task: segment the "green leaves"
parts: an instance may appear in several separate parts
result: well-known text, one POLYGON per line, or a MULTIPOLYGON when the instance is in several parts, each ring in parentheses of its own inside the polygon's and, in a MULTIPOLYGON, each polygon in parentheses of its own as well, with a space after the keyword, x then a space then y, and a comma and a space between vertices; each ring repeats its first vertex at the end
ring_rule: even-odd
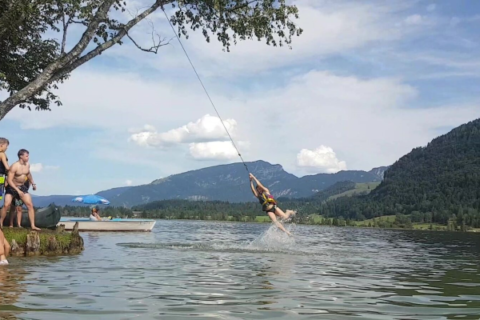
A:
MULTIPOLYGON (((59 46, 56 41, 42 38, 47 30, 58 31, 56 24, 58 20, 54 1, 50 1, 0 0, 0 31, 0 53, 0 88, 13 94, 35 80, 42 71, 59 56, 59 46)), ((43 91, 33 95, 19 104, 22 109, 29 104, 35 105, 37 109, 48 110, 51 102, 58 102, 56 96, 48 91, 54 87, 46 84, 43 91)))
POLYGON ((152 12, 170 3, 176 10, 171 18, 171 22, 178 27, 179 34, 188 38, 187 30, 200 31, 209 43, 214 36, 228 52, 232 44, 236 44, 238 40, 256 39, 270 45, 277 46, 290 45, 294 36, 299 36, 303 31, 290 20, 298 17, 298 10, 295 6, 287 5, 285 0, 151 0, 151 5, 129 21, 122 22, 113 18, 115 12, 124 12, 128 1, 116 0, 0 0, 0 90, 6 90, 11 96, 4 101, 0 101, 0 120, 15 106, 30 109, 32 105, 38 110, 50 110, 50 104, 61 105, 60 99, 51 91, 60 83, 67 79, 70 72, 116 44, 122 44, 122 38, 127 35, 140 50, 156 53, 163 43, 154 43, 150 49, 141 48, 127 32, 152 12), (68 29, 73 24, 86 27, 79 42, 73 45, 71 52, 67 48, 68 29), (92 42, 98 46, 89 52, 85 52, 92 42), (61 33, 60 39, 50 36, 52 32, 61 33))
POLYGON ((290 45, 294 36, 300 36, 303 30, 297 27, 291 19, 293 17, 298 18, 298 10, 296 6, 286 5, 285 0, 201 0, 184 0, 172 4, 173 8, 179 8, 171 18, 172 23, 178 27, 179 36, 183 35, 188 38, 187 27, 194 31, 200 29, 206 40, 209 43, 213 34, 228 52, 232 44, 237 44, 238 40, 256 39, 259 41, 264 40, 267 45, 279 46, 290 45))

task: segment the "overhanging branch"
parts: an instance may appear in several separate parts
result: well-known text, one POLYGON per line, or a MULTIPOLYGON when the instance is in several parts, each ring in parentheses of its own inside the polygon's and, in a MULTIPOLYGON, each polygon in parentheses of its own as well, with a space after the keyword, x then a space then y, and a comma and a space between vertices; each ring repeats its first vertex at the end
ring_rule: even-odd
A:
POLYGON ((128 34, 128 31, 141 21, 160 7, 165 4, 171 2, 171 0, 157 0, 152 6, 144 11, 136 17, 132 19, 121 28, 115 36, 111 39, 98 46, 86 54, 74 60, 68 64, 64 67, 56 71, 53 76, 49 79, 48 83, 54 82, 60 79, 65 75, 92 59, 119 42, 124 36, 128 34))
POLYGON ((153 46, 147 49, 142 47, 139 45, 137 43, 127 32, 126 35, 132 42, 137 48, 145 52, 155 53, 156 54, 158 53, 158 49, 161 47, 169 44, 169 42, 162 41, 162 40, 158 34, 157 33, 158 41, 157 39, 158 42, 155 41, 153 33, 152 34, 152 40, 154 44, 153 46))

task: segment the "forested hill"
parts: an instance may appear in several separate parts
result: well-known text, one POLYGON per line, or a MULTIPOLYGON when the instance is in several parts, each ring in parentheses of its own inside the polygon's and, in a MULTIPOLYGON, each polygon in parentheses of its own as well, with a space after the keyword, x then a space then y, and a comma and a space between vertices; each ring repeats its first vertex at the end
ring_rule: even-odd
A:
POLYGON ((366 196, 354 198, 342 198, 325 204, 322 208, 322 213, 332 216, 341 216, 360 219, 393 214, 412 214, 412 219, 431 222, 447 223, 450 217, 460 223, 480 227, 480 118, 453 129, 448 133, 433 140, 425 147, 416 148, 393 164, 385 173, 384 179, 376 189, 366 196))

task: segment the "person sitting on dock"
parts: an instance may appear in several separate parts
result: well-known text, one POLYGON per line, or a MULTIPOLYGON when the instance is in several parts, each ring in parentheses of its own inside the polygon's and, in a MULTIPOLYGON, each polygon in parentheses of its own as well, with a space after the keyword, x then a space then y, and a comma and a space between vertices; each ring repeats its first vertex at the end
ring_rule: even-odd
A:
POLYGON ((97 205, 93 205, 90 207, 91 211, 90 216, 90 220, 95 221, 102 221, 102 219, 99 215, 98 213, 100 209, 99 208, 97 205))

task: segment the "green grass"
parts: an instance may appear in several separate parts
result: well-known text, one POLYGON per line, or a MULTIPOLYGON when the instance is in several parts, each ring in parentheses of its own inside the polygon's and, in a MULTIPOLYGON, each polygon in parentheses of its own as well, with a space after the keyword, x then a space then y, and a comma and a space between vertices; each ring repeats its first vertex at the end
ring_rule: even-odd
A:
POLYGON ((378 222, 389 222, 393 223, 395 220, 395 216, 393 215, 389 215, 391 216, 383 216, 365 220, 363 221, 354 221, 355 225, 358 226, 362 226, 367 227, 369 223, 372 225, 373 225, 375 221, 375 224, 378 224, 378 222))
MULTIPOLYGON (((355 225, 359 227, 368 227, 369 223, 373 228, 374 222, 377 227, 380 222, 394 223, 396 219, 395 215, 390 215, 388 216, 384 216, 366 220, 362 221, 354 221, 355 225)), ((446 230, 447 226, 439 224, 435 223, 412 223, 412 226, 414 230, 446 230), (432 229, 429 228, 431 227, 432 229)))
MULTIPOLYGON (((71 239, 71 233, 67 233, 57 234, 52 231, 48 230, 43 230, 39 232, 40 244, 40 252, 46 252, 48 244, 49 238, 55 237, 58 245, 61 250, 69 247, 71 239)), ((32 230, 25 228, 4 228, 3 231, 5 238, 9 241, 10 245, 14 238, 18 245, 22 247, 26 244, 27 240, 27 234, 32 230)))
POLYGON ((429 224, 431 223, 413 223, 413 228, 417 230, 430 230, 430 226, 431 226, 433 230, 446 230, 447 228, 447 226, 435 223, 429 224))
POLYGON ((261 215, 263 216, 256 216, 255 222, 262 222, 260 223, 267 222, 271 222, 271 221, 270 217, 266 215, 261 215))
POLYGON ((333 200, 340 197, 344 197, 347 196, 347 197, 362 193, 368 193, 370 192, 377 187, 380 183, 381 182, 369 182, 367 183, 356 183, 355 188, 333 196, 329 197, 328 200, 333 200))

